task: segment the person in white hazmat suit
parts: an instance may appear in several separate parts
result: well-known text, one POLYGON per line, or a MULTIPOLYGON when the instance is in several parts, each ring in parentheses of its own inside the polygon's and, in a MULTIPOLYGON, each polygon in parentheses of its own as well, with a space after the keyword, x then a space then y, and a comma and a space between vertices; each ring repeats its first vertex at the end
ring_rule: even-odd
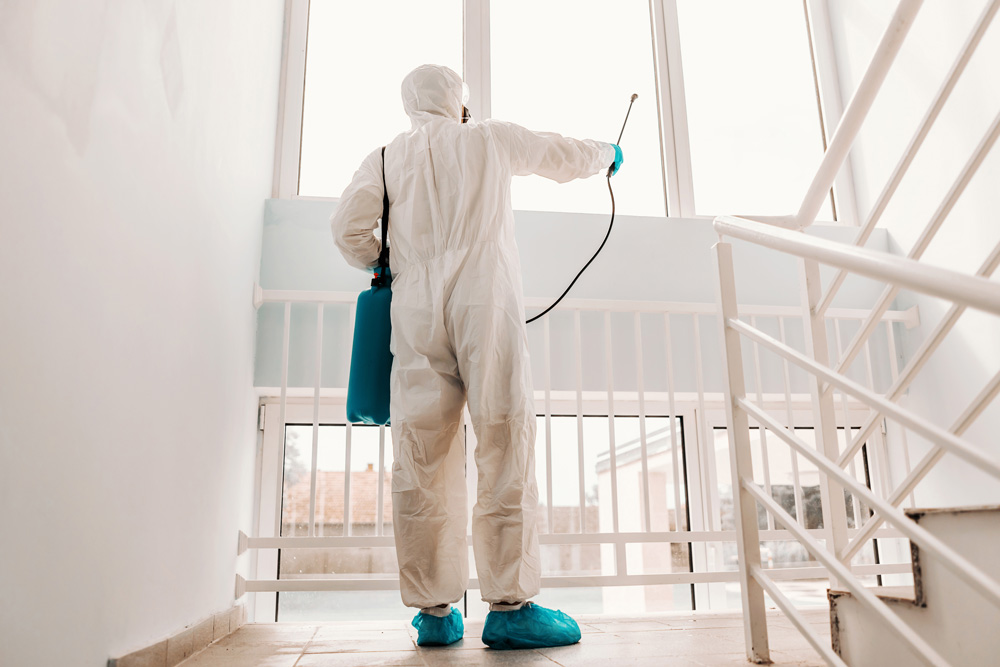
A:
MULTIPOLYGON (((449 644, 463 637, 461 614, 449 605, 463 598, 468 582, 465 452, 461 429, 466 400, 477 440, 478 494, 472 521, 473 547, 482 599, 491 605, 482 641, 496 649, 560 645, 579 641, 579 627, 568 615, 529 603, 540 587, 540 564, 536 525, 537 487, 534 462, 536 422, 522 298, 521 276, 510 196, 511 176, 537 174, 562 183, 621 166, 621 150, 613 144, 535 132, 498 120, 463 122, 468 91, 458 74, 446 67, 423 65, 404 77, 401 100, 413 126, 386 146, 384 172, 391 213, 388 231, 392 277, 391 336, 392 365, 390 411, 393 446, 392 487, 393 517, 402 602, 421 611, 414 620, 421 645, 449 644)), ((365 157, 331 219, 336 245, 350 264, 369 271, 376 266, 382 244, 373 231, 382 212, 383 170, 380 149, 365 157)))

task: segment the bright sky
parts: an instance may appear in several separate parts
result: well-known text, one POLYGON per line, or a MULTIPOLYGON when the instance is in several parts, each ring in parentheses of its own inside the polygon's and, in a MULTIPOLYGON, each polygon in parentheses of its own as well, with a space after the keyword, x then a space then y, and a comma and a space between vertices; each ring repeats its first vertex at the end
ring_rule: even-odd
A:
MULTIPOLYGON (((781 214, 795 210, 823 150, 802 5, 788 0, 678 0, 678 7, 697 213, 707 215, 724 213, 781 214)), ((621 142, 626 163, 614 182, 619 214, 664 215, 658 120, 647 0, 505 0, 491 4, 492 115, 537 130, 612 142, 618 137, 631 93, 639 94, 621 142)), ((423 62, 447 65, 462 74, 462 4, 460 0, 375 0, 363 3, 311 0, 300 195, 339 196, 365 155, 410 127, 400 103, 399 86, 406 73, 423 62)), ((512 197, 515 209, 607 213, 611 208, 603 177, 559 185, 535 176, 515 178, 512 197)), ((477 99, 469 105, 477 116, 477 99)))

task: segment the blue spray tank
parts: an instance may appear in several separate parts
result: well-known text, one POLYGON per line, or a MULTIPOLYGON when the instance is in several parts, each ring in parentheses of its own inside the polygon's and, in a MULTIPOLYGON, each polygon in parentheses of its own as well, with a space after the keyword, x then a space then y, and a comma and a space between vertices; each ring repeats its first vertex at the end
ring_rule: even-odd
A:
POLYGON ((381 222, 382 247, 370 288, 360 294, 357 302, 347 398, 347 417, 350 422, 374 425, 389 425, 390 378, 393 356, 390 350, 391 324, 390 314, 392 294, 387 233, 389 216, 389 202, 385 185, 384 146, 382 150, 383 206, 381 222))

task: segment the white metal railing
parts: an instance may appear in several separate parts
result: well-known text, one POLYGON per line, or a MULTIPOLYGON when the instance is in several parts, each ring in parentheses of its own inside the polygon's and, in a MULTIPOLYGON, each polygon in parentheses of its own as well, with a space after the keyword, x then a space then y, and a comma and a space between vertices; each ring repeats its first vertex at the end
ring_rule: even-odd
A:
MULTIPOLYGON (((737 575, 717 550, 716 545, 737 543, 737 529, 725 527, 713 431, 725 427, 721 376, 706 372, 703 344, 706 317, 717 323, 716 306, 704 303, 568 299, 532 333, 532 357, 540 362, 542 380, 535 393, 539 413, 538 462, 545 467, 542 548, 562 548, 557 545, 596 545, 608 551, 597 564, 601 571, 543 576, 543 587, 590 587, 680 584, 695 585, 698 606, 708 606, 707 585, 737 582, 737 575), (688 571, 650 571, 630 560, 629 544, 690 544, 688 571), (570 452, 575 449, 579 523, 570 530, 555 527, 556 466, 573 466, 570 452), (607 472, 585 469, 584 449, 591 453, 598 438, 583 426, 593 415, 607 418, 607 435, 601 437, 599 463, 607 472), (585 518, 595 510, 585 483, 595 475, 610 488, 600 490, 599 502, 611 508, 595 529, 585 518), (575 443, 557 439, 552 421, 564 417, 576 422, 575 443), (624 415, 637 424, 637 438, 617 443, 616 421, 624 415), (568 349, 572 339, 572 361, 554 381, 553 352, 568 349), (583 371, 604 366, 605 388, 585 387, 583 371), (616 371, 633 364, 634 376, 626 389, 615 382, 616 371), (653 346, 665 364, 658 372, 644 360, 653 346), (653 461, 669 480, 659 487, 652 480, 653 461), (647 424, 665 416, 670 423, 654 432, 647 424), (681 330, 687 355, 680 356, 674 340, 681 330), (687 372, 678 379, 677 362, 683 359, 687 372), (584 343, 599 340, 597 356, 584 343), (658 378, 656 391, 647 385, 658 378)), ((352 507, 358 500, 351 488, 352 430, 344 410, 345 387, 323 383, 323 365, 336 360, 344 370, 349 364, 350 346, 331 349, 323 340, 350 341, 356 293, 265 290, 255 287, 254 305, 281 308, 280 386, 257 388, 264 398, 264 437, 260 464, 258 515, 253 536, 241 536, 241 550, 252 549, 256 560, 254 580, 238 577, 237 590, 260 596, 292 591, 394 590, 399 583, 391 573, 331 576, 327 571, 280 578, 277 561, 279 549, 384 548, 394 546, 394 538, 382 523, 388 430, 379 428, 376 523, 372 535, 352 535, 352 507), (283 534, 282 481, 286 424, 299 424, 312 435, 306 444, 309 490, 307 526, 302 534, 283 534), (342 525, 332 535, 323 528, 318 503, 319 429, 325 424, 340 424, 345 431, 342 525), (314 331, 315 338, 293 346, 293 313, 301 313, 309 321, 296 323, 298 329, 314 331), (290 352, 312 357, 297 378, 290 378, 290 352), (324 330, 324 311, 341 308, 336 331, 324 330)), ((764 408, 782 411, 797 427, 812 427, 807 401, 787 360, 763 365, 756 341, 746 369, 755 377, 755 401, 764 408)), ((785 327, 800 314, 796 307, 743 306, 739 313, 755 326, 769 325, 783 341, 793 336, 785 327)), ((800 529, 819 540, 825 532, 808 524, 798 454, 791 457, 794 512, 800 529)), ((886 342, 874 356, 883 365, 894 364, 892 324, 917 325, 916 309, 884 312, 886 342)), ((812 560, 767 570, 777 580, 824 578, 827 570, 812 560)), ((873 485, 889 485, 883 433, 872 436, 873 485)), ((865 415, 860 402, 845 399, 838 420, 846 443, 865 415)), ((864 309, 830 308, 825 315, 831 328, 856 327, 869 313, 864 309)), ((908 565, 897 563, 865 563, 854 567, 863 576, 906 573, 908 565)), ((467 459, 470 502, 475 499, 474 431, 467 429, 467 459)), ((793 540, 796 534, 771 520, 758 533, 765 540, 793 540)), ((868 346, 866 386, 874 391, 872 351, 868 346)), ((899 538, 903 533, 885 526, 874 533, 880 538, 899 538)), ((526 299, 527 309, 547 306, 545 299, 526 299)), ((273 596, 260 602, 261 609, 274 609, 273 596)), ((767 435, 761 431, 762 455, 767 458, 767 435)), ((770 493, 769 464, 763 473, 770 493)), ((861 516, 847 534, 855 535, 861 516)))
POLYGON ((754 662, 770 661, 764 606, 766 592, 829 664, 844 665, 839 656, 812 632, 795 606, 761 567, 756 509, 762 506, 777 524, 796 534, 801 544, 828 570, 831 584, 850 591, 928 664, 947 664, 943 657, 864 586, 852 568, 852 560, 879 527, 890 523, 993 604, 1000 607, 1000 583, 977 568, 942 540, 922 529, 898 509, 919 483, 947 453, 1000 480, 1000 463, 961 437, 1000 392, 1000 371, 991 378, 948 429, 900 406, 900 399, 968 307, 1000 316, 1000 285, 989 280, 1000 264, 1000 240, 972 276, 918 262, 1000 136, 1000 112, 996 116, 904 258, 862 248, 878 223, 1000 7, 1000 0, 988 0, 928 109, 851 245, 839 244, 798 233, 813 223, 822 201, 840 171, 888 71, 920 7, 921 0, 901 1, 837 130, 797 214, 752 220, 723 216, 714 221, 721 238, 715 249, 718 277, 718 304, 726 361, 726 410, 730 441, 734 497, 741 525, 737 527, 747 655, 754 662), (800 312, 808 343, 805 354, 738 318, 732 253, 726 237, 743 240, 799 258, 803 297, 800 312), (846 374, 868 345, 878 323, 902 288, 943 299, 953 304, 900 372, 892 365, 892 384, 883 395, 850 379, 846 374), (821 471, 825 545, 802 529, 766 488, 754 481, 749 436, 751 419, 764 432, 770 432, 821 471), (783 424, 771 411, 746 399, 741 342, 748 340, 809 374, 817 437, 814 449, 797 437, 790 419, 783 424), (846 472, 863 446, 886 418, 902 426, 902 451, 907 476, 896 486, 867 488, 846 472), (845 348, 836 328, 836 357, 829 359, 824 318, 847 276, 853 273, 886 283, 886 287, 845 348), (868 406, 869 416, 840 449, 833 426, 835 390, 868 406), (852 539, 848 533, 843 488, 863 499, 873 513, 852 539), (904 435, 909 429, 933 445, 923 458, 912 468, 904 435), (824 293, 819 274, 820 263, 838 270, 824 293))
MULTIPOLYGON (((1000 584, 936 537, 919 527, 897 507, 944 453, 949 453, 1000 480, 1000 462, 959 437, 1000 391, 1000 372, 991 379, 949 431, 834 370, 823 357, 826 349, 825 327, 810 328, 814 343, 810 354, 804 354, 737 318, 731 245, 721 242, 716 245, 721 320, 727 361, 727 410, 733 465, 733 485, 739 489, 741 573, 749 657, 754 660, 767 660, 768 648, 763 593, 766 589, 797 624, 797 610, 775 594, 773 580, 760 568, 756 508, 759 502, 787 529, 795 533, 805 548, 830 570, 831 582, 855 593, 930 664, 947 663, 922 639, 874 597, 850 570, 849 563, 872 531, 887 521, 1000 608, 1000 584), (875 414, 893 420, 923 437, 936 446, 888 497, 880 497, 843 470, 851 450, 841 453, 829 428, 833 414, 833 388, 869 406, 875 414), (824 510, 825 548, 814 537, 789 524, 790 515, 753 481, 748 417, 773 434, 822 471, 824 510), (793 430, 745 397, 741 337, 751 340, 812 375, 813 406, 820 436, 815 450, 795 435, 793 430), (840 488, 860 496, 876 513, 850 542, 846 529, 846 515, 840 488)), ((809 237, 754 221, 723 217, 714 223, 721 236, 749 240, 802 258, 803 279, 807 284, 803 320, 816 319, 819 262, 945 298, 964 307, 973 307, 1000 316, 1000 286, 985 279, 922 265, 915 261, 809 237)), ((820 652, 834 665, 841 661, 825 647, 820 652)))

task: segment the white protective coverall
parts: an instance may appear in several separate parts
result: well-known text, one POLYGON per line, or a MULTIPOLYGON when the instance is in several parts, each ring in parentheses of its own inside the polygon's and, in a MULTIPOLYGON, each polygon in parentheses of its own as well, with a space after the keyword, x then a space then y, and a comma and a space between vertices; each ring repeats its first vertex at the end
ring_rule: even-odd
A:
MULTIPOLYGON (((477 439, 478 495, 472 522, 473 545, 482 598, 490 603, 526 601, 538 593, 541 581, 536 525, 537 486, 534 463, 536 420, 510 190, 512 176, 536 174, 561 182, 597 174, 615 161, 611 144, 535 132, 501 121, 460 123, 466 93, 461 77, 446 67, 424 65, 411 72, 402 83, 402 100, 413 127, 395 138, 385 149, 385 174, 390 204, 389 242, 392 277, 392 363, 390 412, 393 441, 392 502, 402 601, 409 607, 426 608, 461 600, 468 584, 467 511, 464 440, 461 427, 466 399, 477 439)), ((383 189, 381 155, 378 149, 367 156, 344 193, 331 220, 336 245, 351 265, 369 269, 376 265, 381 243, 373 232, 381 214, 383 189)))

